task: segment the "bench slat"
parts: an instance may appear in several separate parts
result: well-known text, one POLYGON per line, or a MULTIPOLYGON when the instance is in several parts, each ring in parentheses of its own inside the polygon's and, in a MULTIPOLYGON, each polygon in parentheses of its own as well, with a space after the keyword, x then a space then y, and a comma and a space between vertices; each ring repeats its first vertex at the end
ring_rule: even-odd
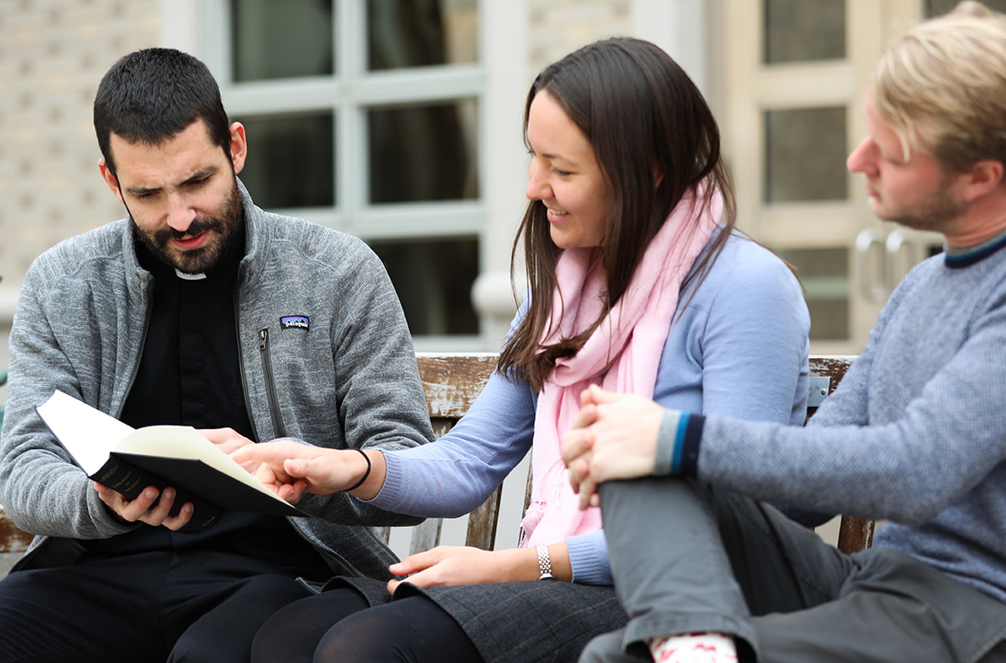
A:
POLYGON ((22 552, 26 550, 33 537, 17 528, 8 518, 2 505, 0 505, 0 553, 22 552))
POLYGON ((844 516, 841 520, 837 548, 847 554, 851 554, 872 547, 876 525, 875 521, 851 516, 844 516))
POLYGON ((478 547, 487 550, 493 550, 496 536, 499 512, 502 495, 502 486, 499 486, 483 504, 471 512, 469 516, 466 539, 466 545, 478 547))
POLYGON ((429 518, 412 528, 412 535, 410 543, 410 554, 414 554, 428 550, 437 546, 440 540, 442 527, 442 519, 436 518, 429 518))
POLYGON ((484 387, 499 358, 496 353, 453 354, 417 353, 417 363, 431 418, 445 418, 457 420, 466 413, 484 387))

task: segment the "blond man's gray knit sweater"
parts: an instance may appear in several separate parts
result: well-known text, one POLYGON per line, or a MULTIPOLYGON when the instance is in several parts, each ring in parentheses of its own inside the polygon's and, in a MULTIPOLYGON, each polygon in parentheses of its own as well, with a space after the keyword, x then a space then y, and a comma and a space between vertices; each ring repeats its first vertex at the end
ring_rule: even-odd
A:
POLYGON ((920 264, 905 278, 881 313, 864 352, 805 429, 742 421, 710 414, 698 430, 696 468, 698 477, 745 493, 757 499, 819 511, 891 520, 877 535, 875 545, 894 547, 997 599, 1006 601, 1006 292, 1006 238, 1000 236, 970 251, 939 255, 920 264))

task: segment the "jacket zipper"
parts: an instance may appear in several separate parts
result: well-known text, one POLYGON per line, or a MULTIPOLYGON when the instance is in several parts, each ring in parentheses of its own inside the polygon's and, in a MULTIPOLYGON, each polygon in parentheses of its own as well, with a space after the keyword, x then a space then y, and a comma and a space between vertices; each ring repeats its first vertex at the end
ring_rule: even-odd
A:
POLYGON ((265 380, 265 384, 274 431, 275 438, 286 437, 285 427, 283 423, 274 381, 270 350, 268 329, 263 329, 258 332, 259 340, 259 348, 265 380))

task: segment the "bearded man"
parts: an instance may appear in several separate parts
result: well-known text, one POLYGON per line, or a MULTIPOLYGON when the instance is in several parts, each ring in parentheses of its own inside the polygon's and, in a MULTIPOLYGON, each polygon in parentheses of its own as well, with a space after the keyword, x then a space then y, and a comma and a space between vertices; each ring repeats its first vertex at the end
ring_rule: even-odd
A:
POLYGON ((417 520, 381 511, 344 492, 299 503, 306 519, 232 512, 208 529, 193 532, 194 504, 175 504, 178 488, 147 486, 135 500, 93 482, 74 464, 33 409, 59 389, 135 427, 157 424, 192 425, 217 442, 238 433, 257 442, 289 437, 325 447, 359 449, 352 472, 365 478, 370 454, 426 443, 433 437, 404 314, 383 265, 361 240, 305 221, 262 211, 237 178, 248 154, 244 126, 228 121, 215 80, 202 62, 174 49, 146 49, 123 57, 102 79, 94 103, 94 122, 102 157, 98 163, 102 178, 127 211, 129 217, 62 242, 39 257, 26 274, 10 336, 10 378, 0 453, 0 499, 16 526, 37 535, 25 557, 0 584, 0 661, 248 661, 255 631, 274 611, 309 592, 297 579, 324 580, 334 573, 387 578, 395 556, 367 525, 410 524, 417 520))

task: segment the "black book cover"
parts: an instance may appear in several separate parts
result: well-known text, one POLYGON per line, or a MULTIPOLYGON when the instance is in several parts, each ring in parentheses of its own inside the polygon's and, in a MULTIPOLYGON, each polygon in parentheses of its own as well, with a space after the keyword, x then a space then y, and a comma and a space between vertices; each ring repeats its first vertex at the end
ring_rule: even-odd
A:
POLYGON ((304 514, 277 496, 192 427, 184 426, 151 426, 135 429, 58 390, 43 404, 36 407, 37 412, 77 464, 94 480, 120 493, 128 499, 135 499, 145 487, 152 485, 160 489, 170 486, 177 490, 172 516, 186 501, 194 504, 193 520, 188 525, 200 529, 213 525, 227 511, 244 511, 269 515, 300 516, 304 514))

